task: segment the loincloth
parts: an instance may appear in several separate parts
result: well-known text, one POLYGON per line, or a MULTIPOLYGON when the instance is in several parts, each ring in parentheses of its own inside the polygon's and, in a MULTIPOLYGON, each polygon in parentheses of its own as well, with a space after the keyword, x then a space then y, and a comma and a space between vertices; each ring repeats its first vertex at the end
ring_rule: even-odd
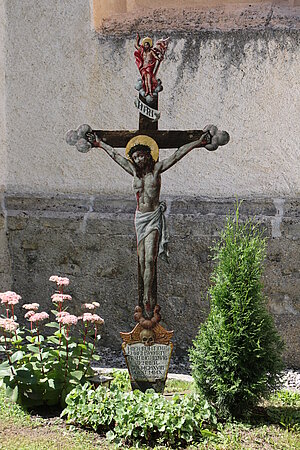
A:
POLYGON ((135 216, 135 225, 137 240, 137 245, 149 235, 152 231, 157 230, 159 234, 159 240, 158 255, 167 261, 169 254, 168 249, 168 245, 169 237, 167 228, 166 219, 164 213, 166 207, 164 202, 161 202, 158 208, 154 211, 143 213, 137 210, 135 216))

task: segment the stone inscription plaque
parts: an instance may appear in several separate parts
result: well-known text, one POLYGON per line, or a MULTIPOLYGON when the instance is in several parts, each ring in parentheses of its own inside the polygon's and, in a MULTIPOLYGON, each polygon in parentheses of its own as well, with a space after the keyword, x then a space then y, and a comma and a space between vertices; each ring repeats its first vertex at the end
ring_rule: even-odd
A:
POLYGON ((155 389, 158 392, 162 392, 167 375, 173 348, 173 344, 169 343, 168 345, 162 344, 154 344, 150 346, 147 346, 142 343, 136 343, 134 344, 127 344, 123 345, 123 349, 131 380, 132 387, 144 390, 151 388, 155 389))

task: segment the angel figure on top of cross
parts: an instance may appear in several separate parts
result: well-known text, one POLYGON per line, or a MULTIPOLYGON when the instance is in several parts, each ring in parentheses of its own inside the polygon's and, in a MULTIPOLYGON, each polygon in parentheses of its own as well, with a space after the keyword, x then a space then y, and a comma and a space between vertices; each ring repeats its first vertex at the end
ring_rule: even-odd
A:
MULTIPOLYGON (((147 37, 143 38, 141 44, 139 35, 137 32, 137 38, 135 46, 136 50, 134 54, 137 66, 141 75, 142 83, 142 95, 145 97, 149 96, 153 98, 155 89, 157 89, 159 83, 156 77, 160 64, 163 59, 168 46, 169 38, 165 39, 161 39, 156 42, 154 46, 151 38, 147 37)), ((158 89, 162 91, 162 88, 158 89)))

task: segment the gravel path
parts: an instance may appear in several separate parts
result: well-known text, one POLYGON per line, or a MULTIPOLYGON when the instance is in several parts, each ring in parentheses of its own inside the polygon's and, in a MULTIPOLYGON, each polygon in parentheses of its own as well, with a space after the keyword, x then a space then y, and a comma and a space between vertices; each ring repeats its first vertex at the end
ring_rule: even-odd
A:
POLYGON ((300 370, 286 369, 283 374, 282 379, 282 389, 286 389, 293 390, 299 392, 300 392, 300 370))

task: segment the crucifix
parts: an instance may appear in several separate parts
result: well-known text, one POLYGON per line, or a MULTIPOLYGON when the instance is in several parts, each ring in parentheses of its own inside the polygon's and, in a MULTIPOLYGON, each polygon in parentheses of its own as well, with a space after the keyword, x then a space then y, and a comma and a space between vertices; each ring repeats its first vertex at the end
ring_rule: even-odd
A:
POLYGON ((168 368, 164 368, 160 381, 158 374, 153 375, 153 367, 146 376, 146 364, 138 367, 131 353, 131 364, 129 354, 134 345, 143 345, 152 351, 156 344, 168 346, 173 333, 164 329, 159 323, 161 319, 160 308, 157 302, 157 264, 158 256, 168 259, 168 234, 165 216, 166 204, 160 200, 161 175, 194 149, 202 147, 209 151, 214 151, 221 145, 228 144, 229 136, 227 132, 218 130, 215 125, 208 125, 202 130, 158 130, 159 113, 158 108, 158 95, 162 90, 161 80, 157 79, 157 73, 168 47, 169 39, 160 39, 154 46, 151 38, 145 37, 140 44, 140 38, 137 34, 134 56, 141 77, 136 84, 139 95, 134 102, 139 112, 139 129, 135 131, 115 131, 93 130, 87 125, 82 125, 76 130, 71 130, 67 133, 66 140, 71 145, 75 145, 80 152, 86 152, 93 148, 101 149, 116 163, 133 178, 133 188, 136 196, 137 206, 135 217, 135 227, 137 239, 138 267, 138 304, 135 308, 134 318, 138 325, 129 333, 120 333, 126 348, 125 355, 131 378, 133 388, 144 390, 149 387, 162 391, 168 368), (173 149, 177 150, 163 160, 159 161, 159 149, 173 149), (116 151, 114 147, 125 148, 125 157, 116 151))

